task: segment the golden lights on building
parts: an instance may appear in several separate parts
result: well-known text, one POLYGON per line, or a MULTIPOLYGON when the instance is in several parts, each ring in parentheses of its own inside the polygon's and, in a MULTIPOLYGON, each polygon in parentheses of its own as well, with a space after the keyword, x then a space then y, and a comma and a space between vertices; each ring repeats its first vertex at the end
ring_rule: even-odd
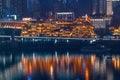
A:
POLYGON ((120 26, 116 29, 114 29, 113 34, 114 35, 120 36, 120 26))
POLYGON ((85 18, 78 18, 75 20, 71 22, 67 21, 69 22, 65 21, 59 21, 53 22, 49 21, 51 22, 38 23, 29 25, 27 23, 26 25, 22 30, 21 36, 34 36, 38 37, 36 36, 52 37, 65 37, 72 38, 70 37, 79 38, 90 38, 95 37, 94 29, 92 25, 90 23, 90 19, 88 15, 85 15, 85 18))

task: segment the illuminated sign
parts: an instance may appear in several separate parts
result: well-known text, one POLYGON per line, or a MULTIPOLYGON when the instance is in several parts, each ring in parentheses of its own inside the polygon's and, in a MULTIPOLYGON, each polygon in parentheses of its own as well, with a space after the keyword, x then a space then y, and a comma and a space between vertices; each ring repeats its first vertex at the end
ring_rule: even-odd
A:
POLYGON ((31 18, 24 18, 21 20, 26 21, 31 21, 33 19, 31 18))
POLYGON ((64 14, 65 15, 69 14, 73 14, 73 12, 57 12, 58 16, 60 13, 60 15, 64 14))

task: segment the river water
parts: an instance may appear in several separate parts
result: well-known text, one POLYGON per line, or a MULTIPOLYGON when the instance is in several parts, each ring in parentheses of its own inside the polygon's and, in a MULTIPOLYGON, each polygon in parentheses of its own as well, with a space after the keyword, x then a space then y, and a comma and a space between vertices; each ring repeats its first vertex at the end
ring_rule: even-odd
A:
POLYGON ((11 52, 5 53, 7 52, 2 53, 1 51, 0 60, 0 80, 119 80, 120 76, 120 55, 114 54, 99 54, 101 55, 91 53, 89 54, 82 54, 78 52, 75 53, 71 52, 63 52, 65 53, 54 51, 56 52, 30 52, 32 53, 26 52, 19 52, 21 53, 15 52, 14 54, 11 52))

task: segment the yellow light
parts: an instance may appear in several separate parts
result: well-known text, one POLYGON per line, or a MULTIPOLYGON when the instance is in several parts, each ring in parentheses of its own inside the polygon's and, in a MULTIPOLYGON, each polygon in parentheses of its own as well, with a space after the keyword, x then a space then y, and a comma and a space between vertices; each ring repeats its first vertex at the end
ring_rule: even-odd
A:
POLYGON ((115 69, 117 69, 117 62, 115 57, 111 60, 113 60, 113 64, 115 69))
POLYGON ((95 61, 96 58, 93 54, 91 57, 91 64, 93 65, 95 61))
POLYGON ((51 64, 50 69, 50 75, 53 76, 53 66, 51 64))
POLYGON ((119 63, 120 60, 118 58, 117 60, 117 67, 119 70, 120 66, 120 61, 119 63))
POLYGON ((89 80, 89 72, 88 68, 86 68, 85 75, 86 80, 89 80))

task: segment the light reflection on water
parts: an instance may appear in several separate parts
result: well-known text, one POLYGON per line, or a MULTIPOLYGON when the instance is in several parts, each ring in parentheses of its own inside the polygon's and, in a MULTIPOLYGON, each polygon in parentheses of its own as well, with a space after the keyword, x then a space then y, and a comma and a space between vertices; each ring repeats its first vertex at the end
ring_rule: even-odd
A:
POLYGON ((15 56, 13 57, 12 55, 8 56, 0 56, 0 65, 4 67, 0 67, 0 80, 119 80, 120 70, 120 56, 116 55, 110 56, 106 55, 108 56, 86 55, 74 55, 76 54, 69 55, 69 53, 68 53, 65 55, 58 55, 56 52, 55 55, 43 56, 33 53, 30 57, 30 55, 26 56, 23 54, 20 55, 22 56, 15 56))

